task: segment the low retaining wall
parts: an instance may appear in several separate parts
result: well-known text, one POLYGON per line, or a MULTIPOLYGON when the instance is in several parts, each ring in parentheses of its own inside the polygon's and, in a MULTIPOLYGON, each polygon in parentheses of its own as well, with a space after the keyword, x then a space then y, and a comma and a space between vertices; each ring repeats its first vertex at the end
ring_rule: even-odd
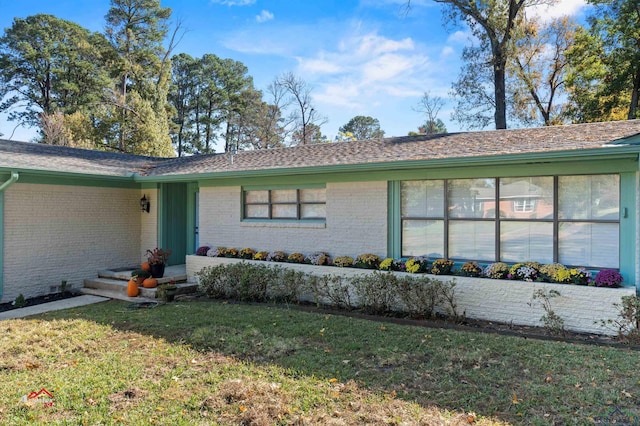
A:
MULTIPOLYGON (((458 313, 472 319, 486 320, 510 324, 532 326, 542 326, 541 318, 545 313, 538 299, 533 301, 533 295, 538 289, 559 291, 560 295, 551 299, 551 307, 558 316, 563 319, 565 328, 572 331, 610 335, 614 335, 618 332, 614 328, 601 325, 601 320, 617 319, 619 310, 613 305, 621 302, 621 297, 636 295, 635 287, 626 287, 614 289, 560 284, 528 282, 454 276, 434 276, 430 276, 445 281, 455 280, 457 284, 455 290, 458 313)), ((349 277, 371 273, 371 270, 310 265, 244 260, 248 262, 270 266, 279 266, 306 272, 315 275, 338 275, 349 277)), ((242 259, 204 257, 206 256, 187 256, 186 265, 189 282, 197 282, 195 274, 205 267, 242 262, 242 259)), ((394 272, 398 275, 407 273, 394 272)))

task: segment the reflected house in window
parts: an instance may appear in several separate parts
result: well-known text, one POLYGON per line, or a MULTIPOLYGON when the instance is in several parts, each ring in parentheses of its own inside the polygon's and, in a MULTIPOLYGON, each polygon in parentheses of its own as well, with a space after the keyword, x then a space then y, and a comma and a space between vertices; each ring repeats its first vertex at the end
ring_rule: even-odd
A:
MULTIPOLYGON (((551 186, 553 181, 544 176, 543 178, 509 179, 503 179, 507 183, 500 182, 499 193, 499 217, 503 218, 520 219, 552 218, 554 209, 553 202, 553 188, 537 185, 531 181, 536 180, 542 181, 546 179, 551 186)), ((478 194, 477 198, 483 212, 483 217, 494 217, 495 213, 495 197, 493 189, 489 190, 485 188, 475 188, 478 194)), ((544 185, 545 181, 540 183, 544 185)))

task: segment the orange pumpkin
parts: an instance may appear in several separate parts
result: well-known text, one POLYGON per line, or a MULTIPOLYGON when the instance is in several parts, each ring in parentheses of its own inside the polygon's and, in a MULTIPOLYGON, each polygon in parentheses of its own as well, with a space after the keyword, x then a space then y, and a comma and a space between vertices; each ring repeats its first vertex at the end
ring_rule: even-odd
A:
POLYGON ((139 293, 139 289, 136 280, 132 279, 128 281, 127 288, 127 296, 130 297, 137 297, 139 293))
POLYGON ((150 272, 151 268, 149 262, 143 262, 141 266, 141 269, 146 270, 144 271, 150 272))
POLYGON ((144 288, 153 288, 157 287, 158 284, 157 279, 153 278, 148 278, 144 280, 142 285, 143 285, 144 288))

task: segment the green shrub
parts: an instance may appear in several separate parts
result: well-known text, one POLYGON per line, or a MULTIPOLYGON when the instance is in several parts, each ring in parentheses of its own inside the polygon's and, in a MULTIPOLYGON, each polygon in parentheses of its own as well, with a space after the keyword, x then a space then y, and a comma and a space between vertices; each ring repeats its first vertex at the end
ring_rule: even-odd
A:
POLYGON ((341 276, 333 275, 313 276, 309 275, 309 287, 313 292, 317 305, 327 300, 329 305, 348 310, 355 309, 351 296, 348 280, 341 276))
POLYGON ((242 262, 234 264, 213 266, 205 268, 196 274, 198 278, 199 288, 207 297, 218 299, 233 299, 245 301, 253 301, 258 302, 267 300, 266 293, 267 288, 271 282, 277 278, 277 271, 264 265, 257 265, 242 262))
POLYGON ((145 279, 151 277, 151 273, 145 270, 141 269, 137 269, 133 271, 132 270, 131 277, 134 278, 140 278, 145 279))
POLYGON ((398 287, 397 285, 398 279, 395 274, 388 272, 385 273, 376 271, 371 274, 361 275, 351 279, 351 284, 358 302, 358 307, 367 313, 379 315, 387 314, 397 308, 398 292, 398 287))
POLYGON ((621 303, 614 303, 614 307, 618 308, 618 318, 616 319, 602 320, 600 321, 603 326, 613 325, 618 333, 618 337, 624 341, 636 344, 640 343, 640 297, 636 295, 624 296, 621 299, 621 303))
POLYGON ((309 290, 309 279, 306 273, 287 268, 275 267, 274 269, 277 273, 273 280, 271 280, 267 289, 267 294, 270 300, 275 302, 290 303, 298 303, 302 295, 309 290))

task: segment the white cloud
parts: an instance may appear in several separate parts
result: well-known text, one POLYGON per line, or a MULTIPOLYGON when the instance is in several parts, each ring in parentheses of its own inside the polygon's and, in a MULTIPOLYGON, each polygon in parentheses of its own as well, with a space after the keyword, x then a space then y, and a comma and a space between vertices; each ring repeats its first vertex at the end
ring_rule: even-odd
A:
POLYGON ((260 23, 266 22, 274 19, 274 14, 271 12, 267 10, 262 10, 260 14, 256 16, 256 20, 259 24, 260 23))
POLYGON ((210 0, 211 5, 212 4, 220 4, 228 6, 246 6, 254 4, 257 0, 210 0))
POLYGON ((533 6, 527 9, 527 13, 537 17, 545 21, 547 21, 564 16, 573 16, 581 12, 587 5, 586 0, 559 0, 558 2, 551 5, 543 5, 533 6))

